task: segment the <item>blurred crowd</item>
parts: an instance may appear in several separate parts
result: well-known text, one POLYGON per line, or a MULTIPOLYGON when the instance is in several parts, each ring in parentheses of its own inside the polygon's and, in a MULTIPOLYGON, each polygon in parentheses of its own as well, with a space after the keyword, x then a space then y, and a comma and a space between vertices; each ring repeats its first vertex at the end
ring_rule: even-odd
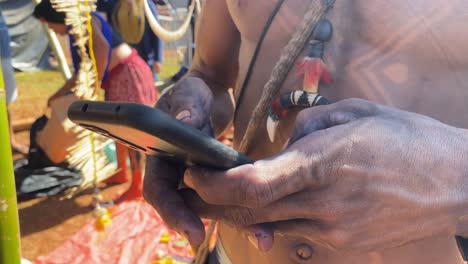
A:
MULTIPOLYGON (((97 68, 100 85, 104 90, 105 101, 124 101, 144 104, 152 106, 157 102, 159 92, 155 84, 159 79, 163 61, 163 42, 151 29, 145 14, 143 1, 98 0, 97 5, 97 12, 92 13, 93 38, 94 42, 92 49, 96 55, 97 68)), ((67 37, 70 43, 70 52, 74 68, 74 75, 47 100, 47 105, 52 111, 52 115, 44 115, 37 119, 32 125, 30 133, 30 146, 18 142, 13 131, 13 120, 9 117, 12 150, 27 157, 27 168, 36 169, 58 166, 67 167, 66 157, 68 149, 77 143, 77 137, 68 129, 63 127, 62 121, 58 116, 64 116, 69 105, 79 99, 73 92, 79 70, 80 59, 76 46, 72 44, 76 40, 65 23, 65 13, 57 12, 52 6, 50 0, 43 0, 35 7, 33 16, 57 34, 67 37), (63 140, 51 140, 59 138, 63 140)), ((140 154, 117 143, 116 150, 118 173, 108 180, 112 183, 132 182, 131 186, 121 199, 140 197, 142 192, 142 168, 144 161, 140 154)), ((7 103, 10 104, 16 100, 18 93, 16 86, 14 71, 11 61, 10 39, 7 26, 0 9, 0 37, 2 65, 2 69, 7 95, 7 103)), ((165 10, 166 1, 147 1, 153 16, 158 19, 158 4, 160 10, 165 10)))

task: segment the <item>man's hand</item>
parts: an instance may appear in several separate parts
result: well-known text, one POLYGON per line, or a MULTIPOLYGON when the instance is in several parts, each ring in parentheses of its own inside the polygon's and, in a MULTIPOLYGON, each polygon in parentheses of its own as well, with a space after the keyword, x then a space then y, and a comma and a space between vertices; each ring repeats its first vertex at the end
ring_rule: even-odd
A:
MULTIPOLYGON (((203 241, 205 234, 204 226, 198 216, 190 209, 186 205, 179 191, 179 189, 182 179, 184 168, 176 167, 153 156, 147 156, 146 173, 144 180, 144 197, 159 213, 168 226, 182 234, 189 239, 192 246, 196 247, 200 245, 203 241)), ((156 107, 161 110, 175 117, 183 122, 207 133, 211 133, 210 118, 210 113, 213 102, 213 97, 211 91, 201 79, 192 77, 187 77, 179 82, 176 86, 165 94, 160 98, 156 107)))
POLYGON ((442 233, 454 234, 460 217, 466 213, 467 197, 466 161, 467 153, 461 146, 467 144, 466 131, 450 127, 428 117, 389 108, 362 100, 350 99, 327 106, 318 107, 302 111, 298 117, 295 130, 286 149, 277 156, 223 172, 197 168, 186 170, 185 183, 194 190, 185 193, 185 201, 203 217, 218 219, 237 227, 243 228, 262 223, 268 223, 276 233, 305 237, 316 244, 342 251, 356 251, 363 252, 398 246, 402 244, 442 233))

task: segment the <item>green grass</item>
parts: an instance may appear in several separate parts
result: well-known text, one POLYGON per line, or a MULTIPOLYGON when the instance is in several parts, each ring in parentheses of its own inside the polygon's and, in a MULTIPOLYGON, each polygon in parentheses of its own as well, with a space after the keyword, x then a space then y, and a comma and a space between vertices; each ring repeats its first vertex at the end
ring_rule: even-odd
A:
POLYGON ((12 104, 10 108, 14 119, 35 118, 39 117, 45 112, 47 100, 52 94, 64 84, 64 79, 59 71, 40 71, 38 72, 19 72, 15 74, 17 85, 19 95, 17 101, 12 104))
MULTIPOLYGON (((47 71, 29 72, 18 72, 15 74, 17 85, 19 95, 17 101, 12 104, 10 108, 14 120, 29 118, 36 118, 42 115, 46 110, 47 99, 65 83, 61 73, 58 71, 45 70, 47 71)), ((164 61, 164 65, 160 74, 160 80, 165 80, 173 76, 180 68, 177 57, 173 56, 167 56, 164 61)))
POLYGON ((61 87, 65 81, 60 72, 56 71, 39 71, 37 72, 19 72, 15 74, 17 85, 18 91, 20 95, 19 99, 23 100, 34 99, 42 99, 46 98, 61 87))
POLYGON ((174 58, 168 58, 170 59, 165 59, 164 64, 159 75, 160 80, 164 80, 168 79, 178 72, 180 68, 180 66, 176 59, 174 58))

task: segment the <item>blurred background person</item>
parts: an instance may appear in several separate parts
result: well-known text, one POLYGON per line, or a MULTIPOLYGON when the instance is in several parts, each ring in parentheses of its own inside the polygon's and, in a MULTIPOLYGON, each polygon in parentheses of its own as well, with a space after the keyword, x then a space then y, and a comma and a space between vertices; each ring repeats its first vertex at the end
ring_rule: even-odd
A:
MULTIPOLYGON (((94 44, 92 48, 96 57, 98 78, 101 82, 101 86, 105 91, 105 97, 106 101, 121 101, 137 103, 153 106, 156 102, 158 95, 153 79, 151 71, 144 61, 140 58, 136 50, 132 48, 124 42, 119 34, 97 13, 92 13, 92 18, 93 36, 94 44)), ((132 173, 130 189, 119 200, 138 198, 142 196, 142 156, 136 151, 129 149, 121 144, 117 144, 117 160, 120 171, 117 175, 110 180, 118 183, 129 182, 127 171, 127 160, 130 156, 131 169, 132 173)), ((70 43, 74 43, 74 36, 69 34, 67 26, 65 24, 65 14, 62 12, 57 12, 52 6, 49 0, 43 0, 36 7, 34 11, 34 16, 43 22, 47 24, 49 28, 62 35, 68 35, 70 39, 70 43)), ((73 62, 75 70, 75 75, 59 90, 49 98, 49 103, 54 100, 71 92, 76 83, 80 60, 75 45, 70 45, 73 62)))
MULTIPOLYGON (((144 7, 144 2, 141 0, 99 0, 97 3, 97 10, 106 14, 108 22, 122 35, 125 42, 129 44, 138 51, 139 56, 145 60, 153 73, 154 80, 158 81, 161 70, 163 57, 163 42, 151 29, 145 14, 144 7), (132 10, 132 12, 128 12, 128 10, 132 10)), ((158 13, 155 1, 149 0, 148 3, 154 17, 158 20, 158 13)), ((165 1, 158 1, 158 4, 164 5, 165 1)))
MULTIPOLYGON (((6 94, 7 107, 16 100, 18 95, 14 73, 14 70, 11 64, 10 36, 9 37, 8 28, 6 24, 1 9, 0 12, 0 42, 1 64, 6 94)), ((14 136, 10 110, 8 110, 8 115, 10 134, 10 138, 12 150, 19 153, 26 155, 28 152, 28 147, 17 142, 14 136)))

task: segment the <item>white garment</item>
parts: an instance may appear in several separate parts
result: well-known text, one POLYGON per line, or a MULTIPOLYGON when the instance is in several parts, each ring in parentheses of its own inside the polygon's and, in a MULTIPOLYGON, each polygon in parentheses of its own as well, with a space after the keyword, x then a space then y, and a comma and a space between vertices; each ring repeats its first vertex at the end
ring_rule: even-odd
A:
POLYGON ((228 257, 223 245, 222 244, 221 240, 218 235, 218 237, 214 251, 216 257, 219 264, 232 264, 231 260, 228 257))
POLYGON ((9 58, 2 58, 1 61, 1 65, 5 88, 6 96, 6 100, 7 104, 9 104, 15 101, 18 95, 14 73, 14 71, 11 64, 11 59, 9 58))
POLYGON ((22 258, 21 260, 21 264, 32 264, 32 262, 26 259, 22 258))

